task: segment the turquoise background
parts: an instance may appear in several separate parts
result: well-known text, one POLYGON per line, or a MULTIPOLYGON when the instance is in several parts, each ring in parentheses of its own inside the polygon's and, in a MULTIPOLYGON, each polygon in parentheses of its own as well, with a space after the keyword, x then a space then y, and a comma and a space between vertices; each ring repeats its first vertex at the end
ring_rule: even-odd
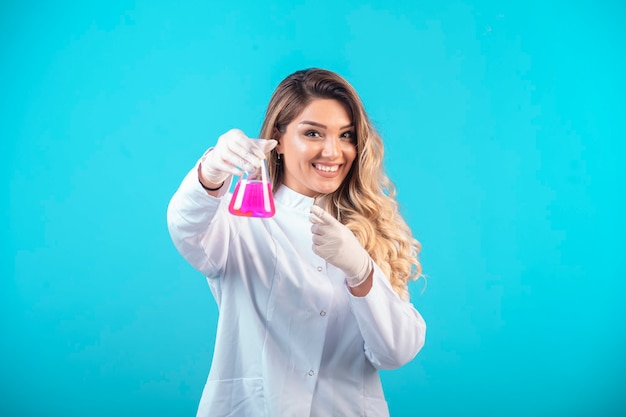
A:
POLYGON ((625 225, 626 62, 625 5, 620 1, 361 1, 233 1, 224 2, 152 1, 36 2, 3 1, 0 11, 0 157, 2 254, 0 275, 1 345, 0 416, 193 416, 211 361, 217 310, 204 279, 180 257, 169 240, 165 217, 167 202, 192 163, 225 131, 236 126, 255 137, 272 90, 285 75, 315 65, 340 72, 358 89, 373 120, 385 138, 387 170, 398 186, 401 210, 423 246, 422 261, 429 284, 411 283, 412 300, 429 324, 426 346, 412 363, 382 374, 392 416, 626 416, 625 225))

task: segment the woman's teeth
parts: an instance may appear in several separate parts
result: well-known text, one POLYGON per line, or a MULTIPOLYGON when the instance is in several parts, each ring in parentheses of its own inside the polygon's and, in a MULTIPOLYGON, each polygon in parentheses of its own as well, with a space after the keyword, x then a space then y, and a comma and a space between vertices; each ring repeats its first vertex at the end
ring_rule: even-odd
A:
POLYGON ((338 170, 338 165, 328 166, 323 165, 315 164, 315 168, 321 171, 326 172, 334 172, 338 170))

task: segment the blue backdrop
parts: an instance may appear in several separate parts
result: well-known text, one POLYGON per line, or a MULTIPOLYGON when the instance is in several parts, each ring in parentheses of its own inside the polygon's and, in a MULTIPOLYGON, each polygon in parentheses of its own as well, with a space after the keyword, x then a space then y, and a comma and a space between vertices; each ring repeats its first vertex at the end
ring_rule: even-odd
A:
POLYGON ((338 71, 354 84, 385 140, 387 171, 398 186, 402 212, 423 245, 422 260, 429 285, 411 284, 412 300, 429 324, 425 348, 409 366, 382 373, 392 416, 617 416, 626 415, 625 246, 625 142, 626 7, 622 1, 386 1, 289 1, 165 2, 120 0, 85 2, 3 2, 0 8, 0 179, 2 183, 1 344, 0 416, 193 416, 210 364, 218 311, 203 278, 179 256, 170 241, 164 217, 168 200, 193 162, 225 131, 236 126, 255 137, 272 90, 284 76, 298 69, 316 66, 338 71))

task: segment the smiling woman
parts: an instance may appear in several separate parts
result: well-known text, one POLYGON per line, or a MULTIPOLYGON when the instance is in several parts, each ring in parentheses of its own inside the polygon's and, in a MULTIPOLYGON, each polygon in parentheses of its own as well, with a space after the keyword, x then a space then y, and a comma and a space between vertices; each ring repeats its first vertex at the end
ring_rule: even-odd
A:
POLYGON ((311 197, 328 194, 337 190, 351 169, 357 154, 352 122, 347 110, 339 101, 330 99, 315 99, 290 123, 286 127, 276 148, 276 152, 284 162, 284 185, 301 194, 311 197))
POLYGON ((326 70, 312 69, 295 72, 280 83, 270 101, 260 137, 267 140, 263 149, 236 128, 222 135, 187 175, 168 206, 168 223, 171 236, 180 253, 197 269, 206 276, 220 311, 213 362, 198 410, 198 416, 238 415, 301 416, 389 416, 378 370, 397 368, 411 361, 424 344, 426 326, 420 314, 408 300, 407 282, 420 276, 419 244, 398 212, 393 185, 383 173, 383 142, 371 125, 356 92, 341 76, 326 70), (233 176, 268 163, 277 214, 269 219, 230 216, 227 207, 232 197, 228 191, 233 176))

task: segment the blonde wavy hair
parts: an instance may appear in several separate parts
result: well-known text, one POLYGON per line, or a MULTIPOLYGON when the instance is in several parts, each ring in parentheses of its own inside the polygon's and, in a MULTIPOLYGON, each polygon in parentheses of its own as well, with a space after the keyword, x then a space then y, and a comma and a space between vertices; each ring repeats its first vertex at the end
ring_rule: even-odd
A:
MULTIPOLYGON (((383 166, 384 147, 380 136, 370 122, 359 96, 352 86, 338 74, 327 70, 313 68, 295 72, 284 79, 277 87, 269 102, 259 137, 280 139, 288 124, 297 117, 313 99, 335 99, 344 105, 355 126, 357 155, 349 173, 339 188, 324 198, 325 209, 351 230, 368 253, 389 279, 393 289, 402 299, 409 300, 408 281, 421 277, 422 269, 418 257, 421 246, 400 214, 394 184, 385 174, 383 166)), ((272 179, 274 191, 284 182, 284 169, 275 148, 267 157, 269 173, 272 179)))

